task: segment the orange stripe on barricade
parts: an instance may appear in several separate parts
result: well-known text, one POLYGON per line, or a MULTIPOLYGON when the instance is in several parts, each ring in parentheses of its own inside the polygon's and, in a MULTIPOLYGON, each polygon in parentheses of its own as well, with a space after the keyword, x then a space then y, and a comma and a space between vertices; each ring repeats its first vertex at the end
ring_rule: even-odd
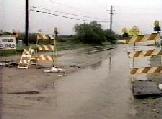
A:
POLYGON ((154 56, 158 56, 162 55, 162 51, 153 50, 149 50, 147 51, 142 51, 130 52, 132 53, 128 52, 129 59, 130 58, 137 58, 140 57, 138 58, 145 57, 149 57, 150 55, 150 57, 154 56))
POLYGON ((145 44, 145 46, 148 42, 149 46, 151 44, 156 44, 154 43, 158 40, 160 40, 160 36, 159 33, 152 33, 152 34, 148 36, 146 35, 147 36, 142 35, 138 35, 138 36, 132 38, 128 43, 128 44, 139 45, 137 44, 141 45, 139 44, 145 44))
POLYGON ((130 70, 130 74, 133 75, 146 74, 161 74, 162 72, 162 67, 146 67, 144 68, 134 68, 130 70))
POLYGON ((39 51, 53 51, 54 49, 54 45, 39 45, 38 48, 39 51))
POLYGON ((40 61, 53 61, 54 58, 51 56, 45 55, 42 55, 38 56, 37 60, 40 61))

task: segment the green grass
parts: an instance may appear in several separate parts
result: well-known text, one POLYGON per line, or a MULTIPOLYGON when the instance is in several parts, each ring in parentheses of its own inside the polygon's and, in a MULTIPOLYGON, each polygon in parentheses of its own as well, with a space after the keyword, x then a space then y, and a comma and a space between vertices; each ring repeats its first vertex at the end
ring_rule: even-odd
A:
MULTIPOLYGON (((102 45, 100 44, 97 45, 96 43, 96 45, 84 44, 80 42, 72 40, 66 40, 63 42, 57 42, 57 49, 58 51, 65 50, 69 50, 81 48, 85 48, 91 46, 97 46, 101 47, 106 48, 112 47, 112 45, 108 42, 103 43, 102 45)), ((36 49, 36 45, 34 44, 30 44, 30 46, 23 46, 21 47, 17 46, 16 50, 8 50, 4 51, 0 50, 0 56, 6 57, 14 55, 17 55, 22 53, 24 49, 28 49, 29 47, 33 47, 31 48, 36 49)))
POLYGON ((0 55, 1 57, 5 57, 13 55, 16 55, 16 50, 8 50, 4 51, 0 50, 0 55))
POLYGON ((9 56, 21 54, 26 47, 27 50, 28 47, 27 46, 23 46, 21 47, 17 46, 16 50, 0 50, 0 56, 3 57, 8 57, 9 56))
POLYGON ((114 46, 110 44, 112 43, 106 42, 102 43, 102 45, 100 44, 85 44, 78 41, 71 40, 67 40, 64 42, 57 42, 57 49, 58 51, 63 50, 69 50, 81 48, 85 48, 91 46, 96 46, 103 47, 107 48, 112 46, 114 46))
POLYGON ((61 42, 57 42, 57 49, 58 51, 63 50, 70 50, 79 48, 84 47, 90 46, 89 45, 78 42, 73 42, 75 41, 67 40, 69 41, 61 42))

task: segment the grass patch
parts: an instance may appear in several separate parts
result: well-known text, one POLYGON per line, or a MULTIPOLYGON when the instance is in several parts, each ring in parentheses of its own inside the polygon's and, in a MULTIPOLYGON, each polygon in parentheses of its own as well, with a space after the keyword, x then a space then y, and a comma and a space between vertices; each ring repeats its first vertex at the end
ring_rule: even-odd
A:
POLYGON ((67 40, 63 42, 57 42, 57 50, 59 51, 64 50, 68 50, 77 49, 82 47, 86 47, 90 45, 86 44, 85 44, 75 41, 71 40, 67 40))
POLYGON ((107 42, 105 42, 101 44, 85 44, 81 42, 73 40, 67 40, 63 42, 57 42, 57 49, 58 51, 65 50, 69 50, 81 48, 91 47, 89 46, 94 47, 92 46, 96 47, 94 46, 104 47, 102 48, 106 47, 104 48, 108 47, 106 48, 113 47, 113 45, 111 43, 107 42))
MULTIPOLYGON (((101 44, 103 45, 99 44, 85 44, 80 42, 76 40, 75 40, 67 39, 69 40, 65 40, 61 42, 59 42, 61 41, 57 42, 57 49, 58 51, 65 50, 71 50, 81 48, 91 47, 90 46, 92 47, 95 46, 93 47, 97 46, 105 48, 109 48, 114 46, 110 44, 112 43, 106 42, 101 44)), ((0 56, 2 57, 6 57, 14 55, 21 55, 24 49, 28 49, 30 47, 34 49, 38 49, 36 48, 36 44, 30 44, 30 46, 23 46, 21 47, 17 46, 16 50, 8 50, 4 51, 0 50, 0 56)))
POLYGON ((28 46, 23 46, 21 47, 17 46, 16 50, 0 50, 0 56, 2 57, 6 57, 14 55, 18 55, 22 53, 25 48, 28 49, 28 46))

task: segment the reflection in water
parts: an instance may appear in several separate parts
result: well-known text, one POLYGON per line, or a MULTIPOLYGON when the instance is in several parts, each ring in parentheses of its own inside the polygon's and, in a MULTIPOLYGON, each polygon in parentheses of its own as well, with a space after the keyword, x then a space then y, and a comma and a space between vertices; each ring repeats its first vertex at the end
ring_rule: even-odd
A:
MULTIPOLYGON (((22 116, 20 118, 24 115, 24 119, 28 116, 28 119, 131 119, 131 113, 133 110, 131 106, 132 102, 130 100, 131 92, 128 81, 129 81, 128 74, 129 70, 127 66, 128 60, 127 62, 127 57, 124 51, 122 50, 124 46, 120 46, 111 52, 109 51, 99 52, 95 54, 87 56, 88 55, 83 55, 73 54, 64 59, 68 60, 74 57, 83 59, 82 61, 89 59, 89 62, 101 60, 102 61, 97 63, 92 67, 98 69, 94 70, 88 67, 77 72, 62 78, 62 80, 57 80, 55 83, 55 88, 48 88, 42 92, 42 96, 48 97, 43 101, 39 101, 29 103, 33 105, 28 108, 22 108, 16 112, 16 118, 11 119, 17 119, 18 114, 22 113, 22 116), (110 68, 112 73, 108 73, 110 68), (17 114, 18 111, 22 111, 21 112, 17 114), (113 57, 113 64, 112 61, 112 55, 113 57), (109 64, 109 69, 107 68, 109 64), (107 59, 106 61, 105 56, 107 59), (29 111, 29 113, 26 112, 29 111)), ((72 61, 67 63, 69 63, 76 61, 72 59, 72 61)), ((11 111, 11 116, 13 114, 11 111)))
POLYGON ((111 59, 112 61, 111 54, 111 49, 108 56, 109 58, 109 72, 111 72, 111 67, 112 63, 111 59))
POLYGON ((96 63, 91 65, 90 67, 95 70, 99 68, 101 66, 102 62, 103 61, 100 61, 96 63))
MULTIPOLYGON (((90 68, 94 69, 95 70, 96 70, 101 67, 101 66, 105 60, 105 57, 101 57, 101 60, 96 63, 91 65, 90 68)), ((109 70, 110 73, 111 71, 112 66, 111 68, 112 62, 112 56, 111 51, 112 50, 108 51, 109 52, 105 54, 107 54, 106 59, 108 59, 108 63, 109 62, 108 64, 109 70)), ((102 53, 102 55, 103 55, 103 54, 102 53)))
MULTIPOLYGON (((134 111, 132 105, 130 105, 130 101, 131 93, 128 81, 129 81, 128 74, 128 70, 127 63, 128 63, 126 54, 122 51, 123 47, 119 47, 113 51, 113 53, 110 51, 106 51, 103 55, 101 51, 100 55, 99 55, 89 58, 93 59, 100 56, 106 56, 107 60, 103 59, 92 66, 92 68, 97 69, 95 70, 94 70, 88 67, 78 72, 66 77, 64 77, 64 80, 57 82, 56 86, 58 97, 58 107, 52 107, 57 110, 55 111, 54 111, 50 114, 52 115, 50 119, 54 118, 59 119, 132 119, 130 114, 134 111), (112 60, 112 55, 113 57, 113 63, 112 60), (115 112, 119 112, 118 114, 115 112)), ((48 114, 49 116, 49 111, 48 114)))
POLYGON ((2 102, 3 104, 2 100, 3 102, 2 95, 3 94, 2 90, 3 86, 2 88, 2 77, 3 79, 2 74, 3 67, 0 66, 0 119, 2 118, 2 102))

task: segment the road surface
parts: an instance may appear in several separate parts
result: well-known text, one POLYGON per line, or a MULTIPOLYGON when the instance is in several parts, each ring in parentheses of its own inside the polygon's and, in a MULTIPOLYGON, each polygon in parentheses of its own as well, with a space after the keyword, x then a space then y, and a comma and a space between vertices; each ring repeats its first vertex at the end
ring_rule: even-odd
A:
MULTIPOLYGON (((24 95, 23 98, 31 101, 27 103, 21 100, 21 101, 16 103, 20 103, 21 105, 15 107, 11 106, 4 110, 3 119, 8 119, 12 117, 12 119, 132 119, 136 113, 133 104, 130 79, 129 78, 129 71, 128 58, 126 52, 125 45, 119 45, 116 49, 109 51, 104 51, 99 53, 99 55, 94 55, 94 61, 96 57, 102 57, 100 61, 94 64, 62 78, 62 80, 55 81, 53 88, 47 88, 40 93, 42 94, 32 96, 28 96, 24 95)), ((12 95, 9 97, 13 98, 12 95)))

